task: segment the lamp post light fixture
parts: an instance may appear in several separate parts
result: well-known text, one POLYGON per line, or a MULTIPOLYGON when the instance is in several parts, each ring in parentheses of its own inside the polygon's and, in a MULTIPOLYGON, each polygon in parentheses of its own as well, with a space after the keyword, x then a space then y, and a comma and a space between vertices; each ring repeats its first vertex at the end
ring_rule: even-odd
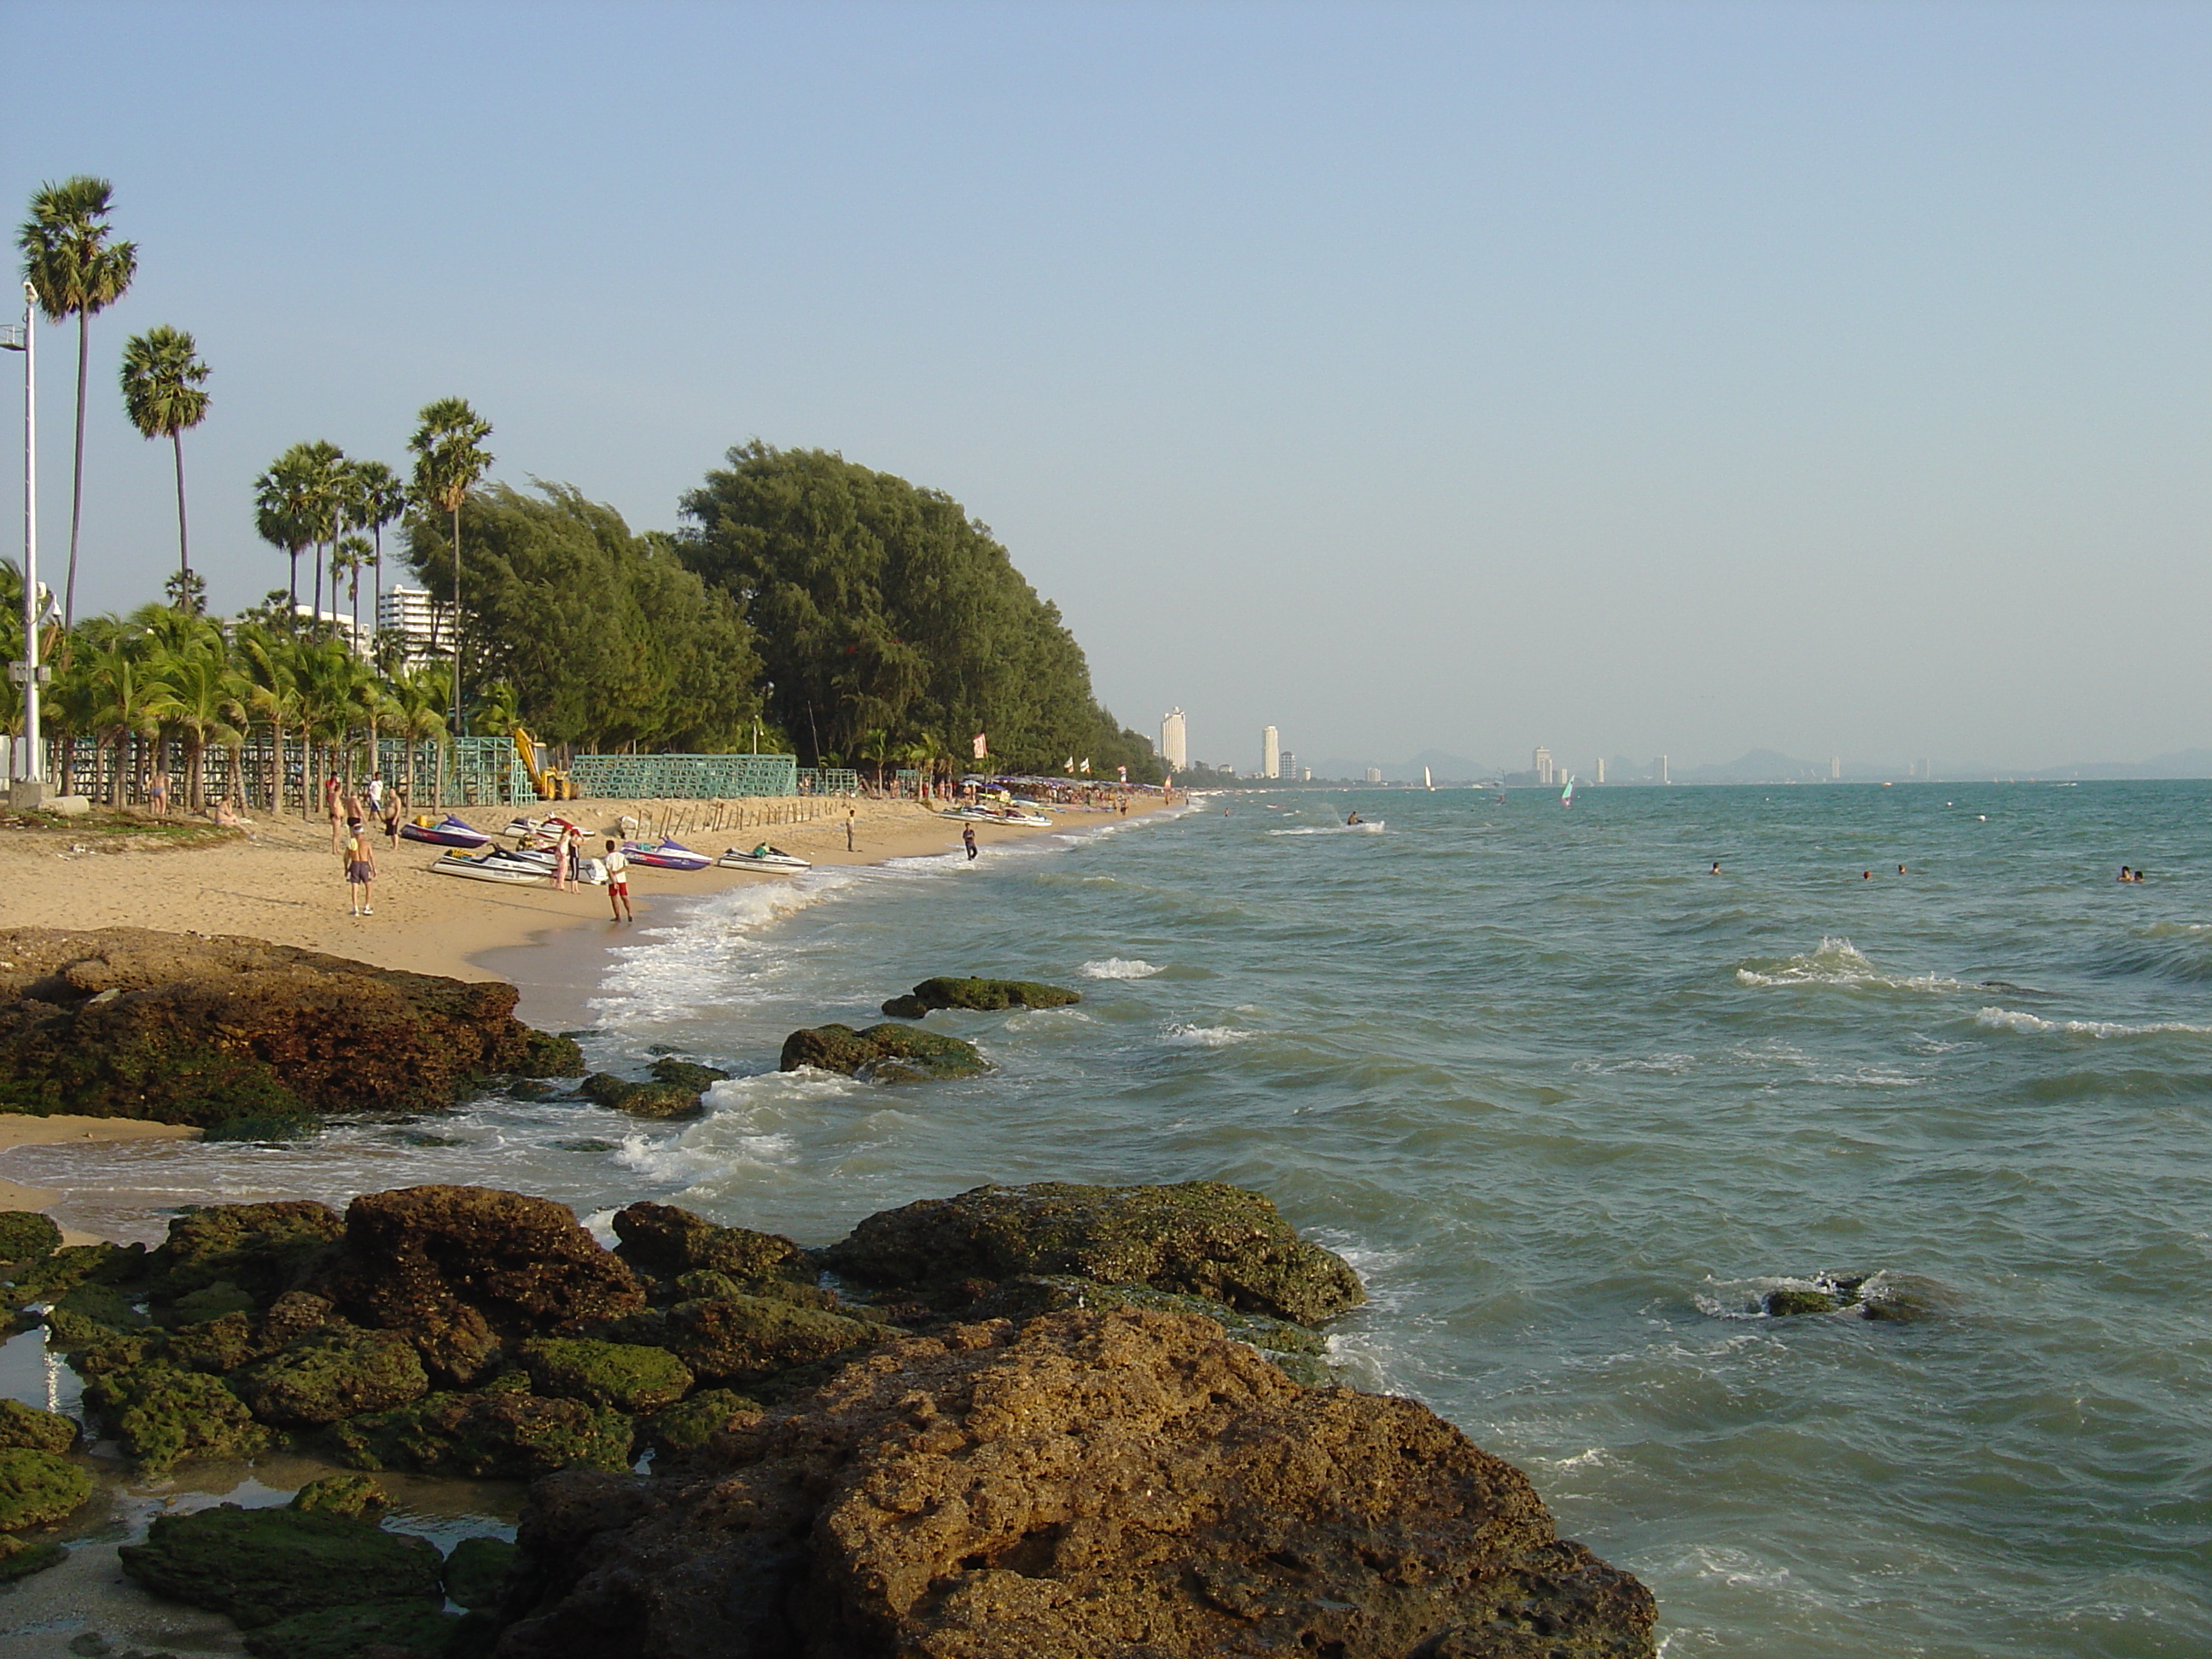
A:
POLYGON ((32 283, 24 282, 24 321, 0 331, 0 348, 22 351, 25 360, 23 528, 24 547, 22 570, 24 654, 21 660, 9 664, 9 678, 23 686, 22 732, 9 790, 9 806, 17 811, 33 809, 44 803, 43 757, 40 728, 40 688, 51 673, 39 660, 38 631, 44 595, 37 579, 36 495, 35 349, 36 294, 32 283))

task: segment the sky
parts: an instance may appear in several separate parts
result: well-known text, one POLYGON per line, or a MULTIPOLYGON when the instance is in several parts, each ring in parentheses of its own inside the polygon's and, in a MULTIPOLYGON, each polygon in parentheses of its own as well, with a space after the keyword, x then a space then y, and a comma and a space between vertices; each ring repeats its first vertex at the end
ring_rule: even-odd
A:
MULTIPOLYGON (((1387 764, 1429 747, 1504 765, 1668 753, 1677 770, 1762 746, 1802 757, 2024 769, 2212 744, 2212 9, 2197 4, 1877 3, 1092 4, 112 4, 6 0, 13 82, 0 114, 0 199, 79 172, 108 177, 140 270, 131 294, 94 321, 79 612, 151 599, 176 557, 171 459, 125 421, 115 369, 126 336, 161 322, 191 330, 213 370, 210 419, 185 441, 195 562, 225 611, 283 584, 286 560, 252 534, 252 480, 286 446, 316 437, 399 465, 420 405, 462 394, 493 422, 497 478, 568 482, 644 528, 678 528, 678 501, 735 444, 818 447, 951 494, 997 535, 1085 645, 1102 700, 1140 732, 1182 706, 1194 757, 1251 768, 1267 722, 1299 754, 1387 764)), ((40 574, 55 580, 66 550, 74 330, 40 329, 40 574)))

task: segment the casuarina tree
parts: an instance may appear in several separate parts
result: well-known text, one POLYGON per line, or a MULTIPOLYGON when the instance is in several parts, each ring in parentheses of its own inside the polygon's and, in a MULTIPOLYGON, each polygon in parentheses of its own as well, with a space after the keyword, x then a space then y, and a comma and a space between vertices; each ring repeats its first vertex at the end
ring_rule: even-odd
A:
POLYGON ((191 334, 161 325, 127 341, 122 358, 121 383, 127 411, 134 426, 148 441, 166 436, 172 441, 174 453, 179 536, 179 576, 190 574, 181 433, 201 423, 209 407, 210 395, 201 388, 210 374, 207 365, 198 358, 191 334))
POLYGON ((19 228, 18 245, 24 256, 24 272, 46 316, 56 323, 75 315, 79 324, 71 519, 63 621, 65 633, 73 624, 82 511, 89 318, 123 296, 136 273, 136 244, 111 241, 112 185, 106 179, 79 175, 58 184, 44 184, 31 198, 30 216, 19 228))
POLYGON ((409 444, 416 457, 412 490, 421 507, 449 514, 452 526, 453 648, 451 704, 456 737, 462 734, 462 649, 461 507, 471 487, 487 472, 495 459, 482 447, 493 428, 461 398, 434 400, 420 411, 418 428, 409 444))

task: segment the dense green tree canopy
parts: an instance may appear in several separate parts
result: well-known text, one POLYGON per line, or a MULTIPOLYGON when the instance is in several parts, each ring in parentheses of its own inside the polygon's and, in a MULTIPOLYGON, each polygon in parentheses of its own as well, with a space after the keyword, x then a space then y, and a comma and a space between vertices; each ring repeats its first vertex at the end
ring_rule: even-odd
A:
POLYGON ((833 753, 849 760, 889 746, 928 749, 967 762, 975 733, 987 732, 994 764, 1009 769, 1059 772, 1069 758, 1090 758, 1097 775, 1128 763, 1133 779, 1158 777, 1149 744, 1119 727, 1094 699, 1085 656, 1057 613, 1015 569, 1006 550, 951 497, 817 450, 780 451, 757 442, 728 452, 727 465, 684 498, 681 555, 693 571, 741 604, 759 641, 772 714, 810 763, 833 753))
MULTIPOLYGON (((730 595, 708 587, 678 558, 667 537, 634 535, 612 507, 591 502, 568 486, 540 484, 535 495, 495 483, 471 490, 459 509, 466 554, 467 679, 472 696, 502 681, 514 690, 519 720, 543 741, 598 753, 635 747, 668 751, 722 751, 750 747, 762 665, 745 622, 730 595)), ((449 601, 453 586, 448 520, 443 513, 416 511, 405 524, 408 562, 434 599, 449 601)))

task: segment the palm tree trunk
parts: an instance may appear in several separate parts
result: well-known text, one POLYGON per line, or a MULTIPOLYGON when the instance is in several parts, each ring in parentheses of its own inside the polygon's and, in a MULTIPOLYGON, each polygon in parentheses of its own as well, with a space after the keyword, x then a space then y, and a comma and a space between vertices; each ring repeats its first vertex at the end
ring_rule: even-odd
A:
POLYGON ((295 615, 287 621, 295 623, 296 617, 297 587, 297 558, 301 549, 295 545, 290 550, 290 566, 289 601, 295 615))
POLYGON ((315 627, 319 628, 320 621, 323 571, 323 562, 321 554, 322 544, 319 539, 315 544, 315 585, 313 592, 313 622, 315 627))
POLYGON ((204 738, 196 732, 186 744, 187 769, 185 802, 188 810, 198 812, 205 804, 203 781, 204 738))
POLYGON ((88 346, 88 312, 79 310, 80 335, 76 382, 72 507, 70 544, 64 599, 64 629, 66 634, 73 625, 75 583, 76 577, 82 499, 82 485, 87 396, 87 366, 88 346))
POLYGON ((381 548, 380 544, 381 526, 373 528, 374 548, 372 609, 372 631, 380 627, 381 603, 381 548))
POLYGON ((457 501, 453 510, 453 577, 454 582, 453 632, 453 734, 457 738, 464 733, 465 727, 462 719, 461 629, 461 556, 459 504, 457 501))
POLYGON ((186 523, 185 493, 181 448, 181 428, 171 433, 174 453, 179 528, 179 545, 180 571, 188 575, 190 572, 186 523))

